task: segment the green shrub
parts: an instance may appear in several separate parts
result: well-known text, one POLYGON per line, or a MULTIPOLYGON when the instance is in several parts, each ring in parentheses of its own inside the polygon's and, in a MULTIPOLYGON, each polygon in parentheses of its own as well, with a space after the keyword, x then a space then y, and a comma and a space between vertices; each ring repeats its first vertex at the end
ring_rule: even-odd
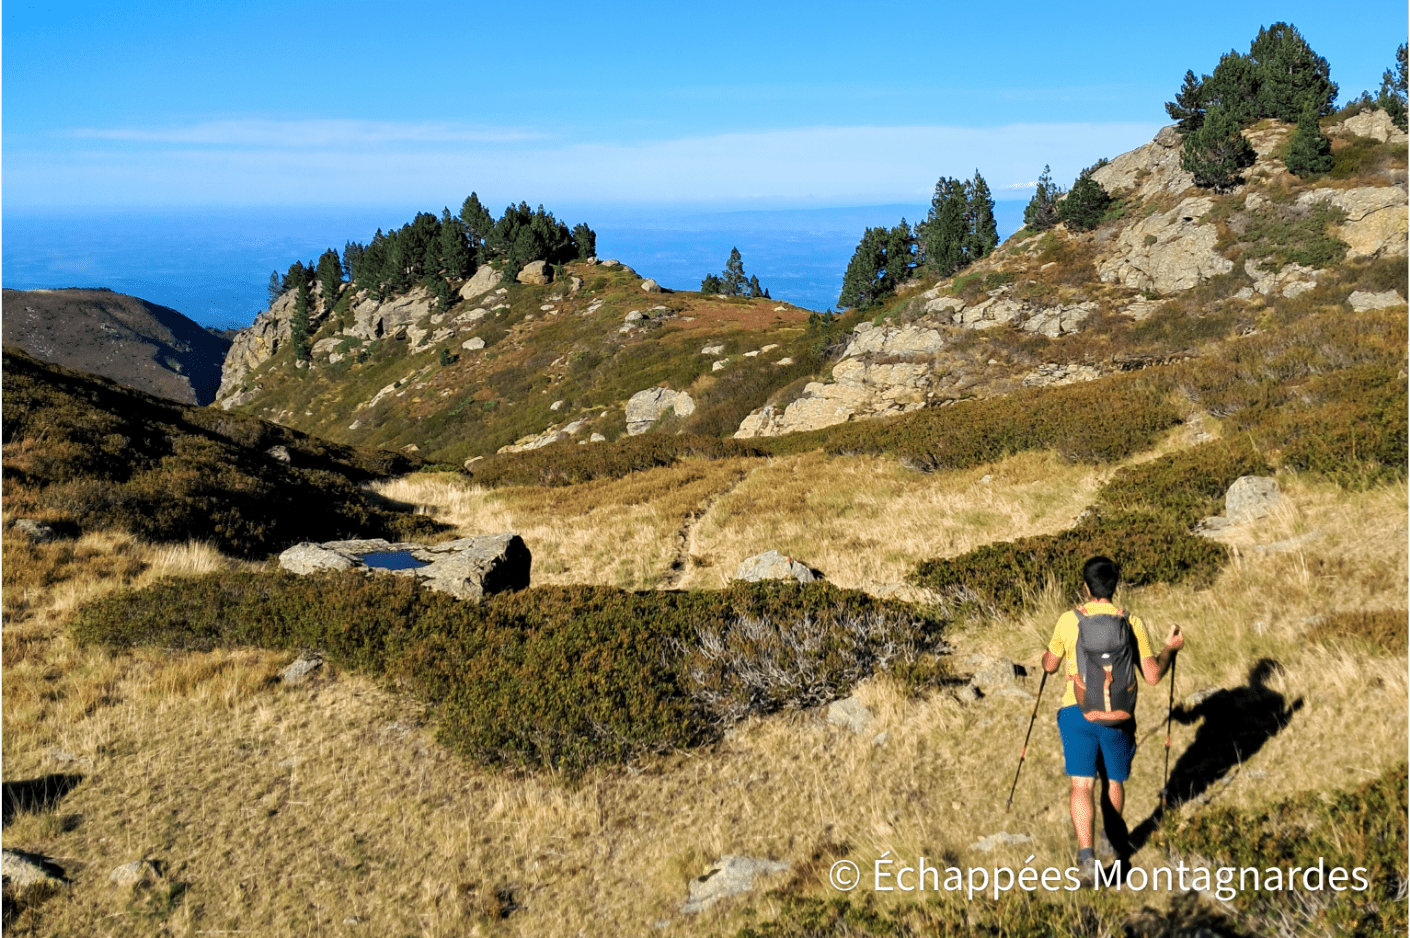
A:
MULTIPOLYGON (((1166 819, 1164 835, 1168 849, 1188 857, 1194 854, 1221 866, 1287 869, 1324 859, 1326 868, 1363 868, 1372 888, 1364 892, 1340 891, 1325 907, 1301 913, 1305 926, 1322 934, 1401 935, 1406 931, 1406 905, 1403 893, 1407 879, 1407 765, 1403 762, 1354 790, 1330 792, 1314 791, 1294 796, 1259 811, 1209 806, 1185 823, 1172 814, 1166 819)), ((1240 891, 1233 903, 1244 916, 1268 924, 1300 917, 1293 898, 1304 890, 1269 891, 1240 891)))
POLYGON ((1177 524, 1192 525, 1202 518, 1222 512, 1224 495, 1230 485, 1241 476, 1269 473, 1270 467, 1245 438, 1236 438, 1231 441, 1213 441, 1136 466, 1121 469, 1100 490, 1097 501, 1103 511, 1128 513, 1141 512, 1163 516, 1177 524))
POLYGON ((1251 244, 1245 251, 1245 257, 1263 259, 1259 265, 1261 270, 1279 271, 1289 262, 1319 269, 1333 267, 1345 258, 1350 245, 1329 233, 1330 226, 1346 219, 1346 212, 1326 200, 1301 209, 1295 206, 1272 204, 1254 212, 1242 239, 1251 244))
POLYGON ((886 670, 915 688, 943 679, 941 622, 905 605, 824 584, 738 583, 721 592, 626 592, 606 587, 546 587, 493 595, 475 604, 425 590, 408 578, 347 573, 304 577, 282 574, 225 573, 159 583, 138 591, 110 596, 80 609, 70 625, 77 640, 117 647, 154 646, 182 650, 246 644, 275 649, 318 648, 337 665, 395 681, 434 708, 444 744, 480 763, 554 767, 570 770, 716 739, 721 729, 749 714, 809 705, 847 694, 858 679, 886 670), (727 656, 715 656, 711 643, 723 632, 727 656), (771 624, 751 632, 749 622, 771 624))
POLYGON ((299 541, 362 536, 432 535, 443 528, 428 518, 391 511, 372 503, 360 482, 413 469, 419 463, 400 454, 368 451, 328 443, 256 418, 179 404, 120 387, 107 380, 43 364, 20 352, 4 351, 6 394, 4 413, 4 492, 10 509, 84 529, 122 529, 152 541, 210 540, 224 552, 257 558, 299 541), (283 445, 289 461, 274 458, 268 450, 283 445))

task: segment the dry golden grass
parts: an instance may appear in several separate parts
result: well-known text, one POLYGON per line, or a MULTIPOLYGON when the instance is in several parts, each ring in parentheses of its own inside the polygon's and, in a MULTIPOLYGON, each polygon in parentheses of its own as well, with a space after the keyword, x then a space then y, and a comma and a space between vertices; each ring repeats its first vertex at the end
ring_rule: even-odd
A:
MULTIPOLYGON (((1055 712, 1058 688, 1048 687, 1012 814, 1002 809, 1033 702, 998 696, 965 706, 942 692, 910 700, 882 679, 856 691, 877 717, 861 737, 807 714, 750 720, 713 749, 670 755, 627 770, 599 770, 572 787, 551 776, 517 777, 478 770, 439 748, 407 701, 360 678, 329 673, 287 689, 266 680, 286 659, 253 650, 170 656, 154 651, 114 657, 54 638, 10 664, 6 621, 5 754, 8 780, 76 770, 85 778, 53 811, 20 815, 5 831, 6 844, 55 856, 75 880, 72 888, 11 925, 16 934, 505 935, 655 934, 726 935, 777 910, 779 899, 758 893, 689 918, 678 913, 689 879, 726 852, 790 860, 799 871, 792 889, 827 897, 826 864, 843 847, 865 870, 880 854, 968 865, 1067 864, 1073 851, 1055 712), (135 897, 107 885, 112 867, 143 856, 166 863, 164 879, 135 897), (1033 835, 1034 842, 981 855, 969 845, 999 830, 1033 835), (55 762, 53 745, 81 761, 55 762)), ((1119 597, 1161 633, 1172 620, 1184 624, 1190 643, 1178 666, 1178 697, 1209 687, 1237 688, 1261 657, 1281 663, 1268 687, 1302 706, 1287 725, 1208 794, 1218 803, 1253 806, 1295 792, 1354 785, 1406 756, 1407 690, 1405 658, 1304 641, 1315 620, 1331 610, 1407 608, 1406 489, 1402 484, 1357 492, 1284 477, 1288 503, 1273 516, 1229 532, 1239 552, 1212 589, 1150 588, 1119 597), (1287 550, 1256 550, 1321 530, 1287 550)), ((920 517, 960 538, 981 536, 964 511, 992 512, 998 530, 1061 528, 1090 498, 1096 479, 1033 456, 970 473, 914 477, 869 460, 802 459, 669 470, 578 491, 490 493, 417 476, 387 494, 428 504, 464 530, 542 531, 553 548, 531 546, 573 570, 593 555, 592 538, 618 553, 633 524, 645 529, 639 569, 659 573, 681 518, 753 469, 705 518, 696 545, 746 544, 753 518, 767 536, 804 529, 804 512, 830 532, 904 532, 906 550, 934 550, 920 517), (679 492, 673 507, 650 515, 640 500, 679 492)), ((1028 665, 1036 691, 1037 657, 1067 599, 1048 592, 1033 613, 1009 622, 971 622, 954 634, 960 663, 972 650, 1004 655, 1028 665)), ((1136 824, 1152 810, 1160 784, 1166 687, 1140 696, 1141 749, 1129 787, 1128 819, 1136 824)), ((838 554, 798 555, 862 580, 883 581, 904 566, 899 558, 848 567, 838 554)), ((1197 726, 1175 726, 1176 757, 1194 742, 1197 726)), ((1137 862, 1161 862, 1151 846, 1137 862)), ((36 593, 34 608, 56 608, 36 593)))

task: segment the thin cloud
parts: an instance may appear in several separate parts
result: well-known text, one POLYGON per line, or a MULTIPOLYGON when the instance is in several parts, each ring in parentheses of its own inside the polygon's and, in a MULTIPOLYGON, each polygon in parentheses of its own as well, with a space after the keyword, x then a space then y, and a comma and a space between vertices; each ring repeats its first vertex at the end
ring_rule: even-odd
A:
POLYGON ((1017 183, 1005 185, 999 188, 1008 190, 1036 188, 1037 184, 1036 180, 1031 182, 1017 183))
POLYGON ((183 126, 156 128, 80 128, 69 133, 72 138, 118 142, 288 149, 315 149, 347 146, 372 147, 400 144, 520 143, 544 139, 546 135, 518 128, 503 128, 439 122, 387 122, 325 119, 303 120, 236 120, 205 121, 183 126))

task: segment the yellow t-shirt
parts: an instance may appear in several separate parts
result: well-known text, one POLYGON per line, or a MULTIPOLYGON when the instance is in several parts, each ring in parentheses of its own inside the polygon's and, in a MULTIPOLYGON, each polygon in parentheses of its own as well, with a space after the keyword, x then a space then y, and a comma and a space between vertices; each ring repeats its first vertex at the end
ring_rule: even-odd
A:
MULTIPOLYGON (((1074 678, 1077 674, 1077 664, 1075 660, 1075 653, 1078 634, 1078 620, 1075 611, 1069 610, 1059 618, 1048 649, 1052 654, 1065 659, 1067 679, 1061 705, 1063 707, 1076 705, 1074 678)), ((1139 617, 1131 615, 1129 621, 1136 639, 1139 658, 1155 657, 1146 628, 1139 617)), ((1087 615, 1107 614, 1122 614, 1122 610, 1107 600, 1094 600, 1081 606, 1087 615)), ((1140 662, 1136 662, 1139 673, 1140 662)))

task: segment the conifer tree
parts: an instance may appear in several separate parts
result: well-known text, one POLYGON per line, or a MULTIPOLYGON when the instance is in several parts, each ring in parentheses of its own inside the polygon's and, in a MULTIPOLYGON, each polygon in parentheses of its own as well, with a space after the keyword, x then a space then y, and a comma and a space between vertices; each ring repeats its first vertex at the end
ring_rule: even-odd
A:
POLYGON ((721 294, 724 290, 723 283, 720 277, 712 273, 707 275, 703 278, 701 283, 700 292, 706 294, 721 294))
POLYGON ((1238 120, 1221 106, 1214 106, 1207 111, 1203 125, 1184 139, 1181 161, 1181 168, 1193 174, 1195 185, 1220 191, 1230 189, 1240 181, 1240 170, 1253 164, 1256 155, 1248 141, 1243 137, 1238 120))
POLYGON ((1299 121, 1304 108, 1310 104, 1320 116, 1330 114, 1339 86, 1330 81, 1328 60, 1315 54, 1295 27, 1286 23, 1279 22, 1261 29, 1251 45, 1248 60, 1256 64, 1256 118, 1269 117, 1288 123, 1299 121))
POLYGON ((885 233, 883 253, 884 273, 878 285, 880 293, 894 292, 909 276, 914 265, 916 240, 908 223, 902 218, 900 224, 890 229, 877 229, 885 233))
POLYGON ((1192 70, 1187 70, 1181 89, 1177 93, 1173 102, 1166 102, 1165 108, 1169 116, 1178 122, 1177 129, 1182 133, 1188 133, 1197 129, 1203 123, 1204 111, 1202 82, 1192 70))
POLYGON ((1065 190, 1052 182, 1050 166, 1045 165, 1044 170, 1038 181, 1034 194, 1024 211, 1024 223, 1026 228, 1036 231, 1048 229, 1059 222, 1058 203, 1065 190))
POLYGON ((342 280, 343 272, 337 251, 330 248, 320 257, 317 267, 317 278, 322 287, 322 300, 325 313, 331 311, 337 300, 339 290, 342 280))
POLYGON ((745 287, 746 281, 741 255, 736 246, 732 248, 724 269, 723 288, 722 292, 730 296, 739 296, 745 287))
POLYGON ((964 241, 964 255, 969 263, 987 255, 999 242, 994 211, 994 202, 990 190, 977 168, 973 180, 968 184, 967 229, 964 241))
POLYGON ((962 180, 942 177, 937 183, 924 233, 924 246, 927 262, 942 276, 949 276, 965 265, 964 245, 967 229, 968 195, 966 185, 962 180))
POLYGON ((342 259, 342 265, 345 276, 351 281, 358 279, 356 271, 364 251, 364 247, 356 241, 349 240, 345 244, 342 259))
POLYGON ((307 279, 301 278, 299 282, 294 314, 291 321, 291 339, 296 360, 307 361, 311 359, 311 345, 309 340, 311 293, 307 279))
POLYGON ((1318 109, 1314 101, 1309 99, 1305 104, 1287 153, 1285 161, 1288 170, 1301 178, 1327 172, 1332 168, 1331 142, 1321 131, 1318 120, 1318 109))
POLYGON ((268 285, 268 293, 270 307, 275 303, 282 294, 283 290, 281 278, 277 270, 271 273, 268 285))
POLYGON ((446 278, 459 280, 467 278, 473 273, 474 261, 470 246, 463 224, 459 219, 452 217, 448 207, 443 209, 440 225, 439 248, 441 270, 446 278))
POLYGON ((1101 165, 1105 165, 1105 160, 1094 166, 1083 170, 1064 200, 1058 204, 1058 217, 1072 230, 1091 230, 1099 224, 1112 201, 1110 196, 1100 184, 1092 177, 1092 173, 1101 165))
POLYGON ((748 288, 748 297, 752 299, 758 299, 765 297, 765 292, 756 275, 750 277, 748 288))
POLYGON ((470 247, 476 266, 486 263, 489 259, 491 252, 487 244, 495 229, 495 221, 481 203, 476 193, 472 192, 464 201, 459 216, 464 225, 470 247))
POLYGON ((1394 124, 1404 132, 1407 128, 1407 44, 1403 43, 1397 48, 1395 70, 1387 69, 1383 74, 1381 86, 1376 102, 1391 118, 1394 124))
POLYGON ((885 242, 887 228, 866 228, 845 272, 838 307, 864 309, 875 301, 880 292, 879 279, 885 268, 885 242))
POLYGON ((572 233, 573 241, 576 246, 576 255, 578 259, 584 259, 596 256, 595 242, 596 238, 595 232, 585 223, 580 223, 574 227, 572 233))

